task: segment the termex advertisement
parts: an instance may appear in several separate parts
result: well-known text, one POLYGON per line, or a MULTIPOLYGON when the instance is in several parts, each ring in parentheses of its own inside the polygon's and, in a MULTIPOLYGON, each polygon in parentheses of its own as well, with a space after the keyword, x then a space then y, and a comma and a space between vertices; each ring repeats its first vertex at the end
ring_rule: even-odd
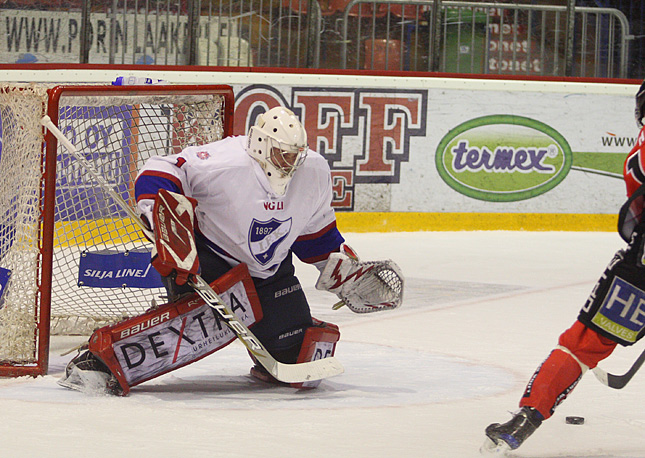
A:
POLYGON ((420 79, 396 88, 328 87, 302 85, 234 84, 236 95, 235 128, 237 134, 244 134, 259 113, 275 105, 288 106, 301 118, 308 132, 310 147, 324 155, 331 167, 334 184, 334 205, 338 211, 582 213, 615 214, 625 199, 622 168, 626 155, 633 146, 638 130, 634 118, 634 95, 638 86, 625 84, 618 92, 616 87, 554 83, 519 83, 515 81, 447 80, 420 79))

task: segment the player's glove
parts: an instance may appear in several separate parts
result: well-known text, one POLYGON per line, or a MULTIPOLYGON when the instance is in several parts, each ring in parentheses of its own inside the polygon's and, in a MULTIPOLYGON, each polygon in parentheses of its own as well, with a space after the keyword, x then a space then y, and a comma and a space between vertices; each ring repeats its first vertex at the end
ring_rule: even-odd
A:
POLYGON ((316 288, 337 294, 342 301, 335 305, 334 309, 340 308, 344 304, 353 311, 357 313, 368 313, 378 311, 395 309, 401 305, 402 301, 404 279, 400 269, 397 264, 390 260, 361 262, 355 252, 346 245, 342 245, 340 253, 331 253, 316 283, 316 288))

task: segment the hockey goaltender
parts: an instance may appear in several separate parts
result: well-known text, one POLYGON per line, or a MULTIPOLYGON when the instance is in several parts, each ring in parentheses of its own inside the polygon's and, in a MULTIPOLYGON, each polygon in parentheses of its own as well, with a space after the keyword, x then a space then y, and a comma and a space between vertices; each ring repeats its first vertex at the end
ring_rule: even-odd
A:
POLYGON ((361 262, 339 232, 332 206, 332 182, 328 164, 322 156, 308 148, 306 130, 292 111, 277 106, 258 116, 247 136, 233 136, 205 145, 188 147, 178 154, 151 157, 139 172, 134 189, 144 232, 154 242, 152 265, 162 274, 169 302, 116 324, 97 329, 79 354, 69 363, 59 385, 86 392, 127 395, 131 387, 201 359, 239 338, 246 346, 253 361, 250 374, 264 382, 286 384, 298 388, 316 388, 321 379, 343 372, 333 356, 340 335, 338 326, 312 318, 306 296, 295 274, 292 254, 321 271, 315 288, 335 293, 348 308, 357 313, 396 309, 402 302, 403 276, 394 261, 361 262))

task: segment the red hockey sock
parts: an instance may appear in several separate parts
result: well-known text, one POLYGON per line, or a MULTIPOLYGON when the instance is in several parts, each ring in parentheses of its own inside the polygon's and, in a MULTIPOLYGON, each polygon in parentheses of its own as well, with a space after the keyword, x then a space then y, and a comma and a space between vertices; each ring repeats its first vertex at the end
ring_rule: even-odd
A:
POLYGON ((582 373, 581 367, 573 357, 562 350, 557 349, 552 351, 550 355, 537 370, 529 382, 520 403, 520 407, 527 406, 534 407, 543 415, 545 419, 550 417, 555 409, 575 387, 581 377, 582 373))
MULTIPOLYGON (((527 406, 536 408, 546 419, 552 415, 555 409, 568 395, 576 386, 582 375, 582 368, 573 356, 565 351, 556 348, 537 370, 529 382, 520 403, 520 407, 527 406)), ((581 362, 592 369, 600 361, 610 355, 616 346, 615 342, 601 336, 578 321, 576 321, 573 326, 562 334, 559 339, 559 345, 569 350, 581 362)))

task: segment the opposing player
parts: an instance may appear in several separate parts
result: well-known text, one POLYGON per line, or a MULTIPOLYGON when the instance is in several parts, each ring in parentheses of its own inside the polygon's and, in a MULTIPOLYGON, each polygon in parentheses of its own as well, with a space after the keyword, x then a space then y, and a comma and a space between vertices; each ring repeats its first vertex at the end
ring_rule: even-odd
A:
POLYGON ((620 211, 618 228, 622 238, 627 242, 627 247, 617 252, 598 281, 580 312, 576 322, 559 337, 558 344, 536 371, 530 380, 519 403, 520 408, 508 422, 490 424, 485 431, 487 438, 482 451, 501 451, 518 448, 540 425, 544 420, 548 419, 576 386, 587 370, 596 367, 599 362, 609 356, 618 344, 625 346, 632 345, 645 334, 645 310, 638 308, 645 300, 645 222, 643 218, 645 186, 645 130, 642 123, 645 112, 645 81, 636 95, 636 120, 641 129, 635 146, 628 155, 624 165, 624 177, 627 189, 628 199, 620 211))
MULTIPOLYGON (((201 278, 210 283, 229 275, 232 268, 247 265, 261 309, 251 330, 275 359, 283 363, 296 363, 333 354, 339 332, 336 326, 312 318, 307 300, 295 273, 292 254, 307 263, 314 264, 321 272, 315 287, 335 293, 353 310, 359 312, 397 308, 401 302, 403 283, 396 264, 390 263, 397 279, 381 279, 376 268, 381 263, 360 263, 356 255, 346 245, 337 227, 333 208, 331 175, 326 159, 308 148, 306 131, 294 113, 284 107, 276 107, 260 115, 247 136, 229 137, 210 144, 190 147, 176 155, 151 157, 137 176, 135 191, 139 212, 154 230, 161 190, 168 191, 164 205, 183 218, 187 232, 193 232, 198 261, 186 269, 160 269, 171 301, 180 303, 193 292, 185 280, 199 265, 201 278), (322 354, 314 355, 306 349, 317 343, 324 343, 322 354), (190 219, 182 217, 192 211, 189 201, 196 205, 194 228, 190 219), (371 283, 385 281, 395 286, 387 291, 371 283)), ((75 389, 78 379, 72 373, 91 370, 120 375, 125 369, 124 364, 115 364, 110 352, 105 357, 91 351, 80 355, 69 364, 63 385, 75 389)), ((162 355, 167 339, 161 339, 154 329, 142 331, 138 324, 134 328, 138 334, 148 336, 155 356, 162 355)), ((251 369, 251 375, 267 382, 277 381, 257 362, 251 369)), ((141 351, 133 356, 115 350, 117 358, 129 366, 143 358, 141 351)), ((188 331, 185 318, 182 325, 175 326, 175 334, 180 335, 176 350, 188 331)), ((172 370, 170 363, 156 363, 153 376, 172 370)), ((120 387, 130 384, 126 377, 117 377, 120 387)), ((201 330, 194 331, 204 335, 207 328, 200 317, 201 330)), ((148 374, 131 380, 148 380, 153 377, 148 374)), ((112 378, 110 391, 119 393, 112 378)), ((146 322, 163 322, 162 318, 149 318, 146 322)), ((139 338, 137 345, 149 345, 145 339, 139 338)), ((187 243, 184 252, 189 254, 190 248, 187 243)), ((130 337, 131 326, 124 331, 130 337)), ((190 335, 190 342, 198 340, 190 335)))

